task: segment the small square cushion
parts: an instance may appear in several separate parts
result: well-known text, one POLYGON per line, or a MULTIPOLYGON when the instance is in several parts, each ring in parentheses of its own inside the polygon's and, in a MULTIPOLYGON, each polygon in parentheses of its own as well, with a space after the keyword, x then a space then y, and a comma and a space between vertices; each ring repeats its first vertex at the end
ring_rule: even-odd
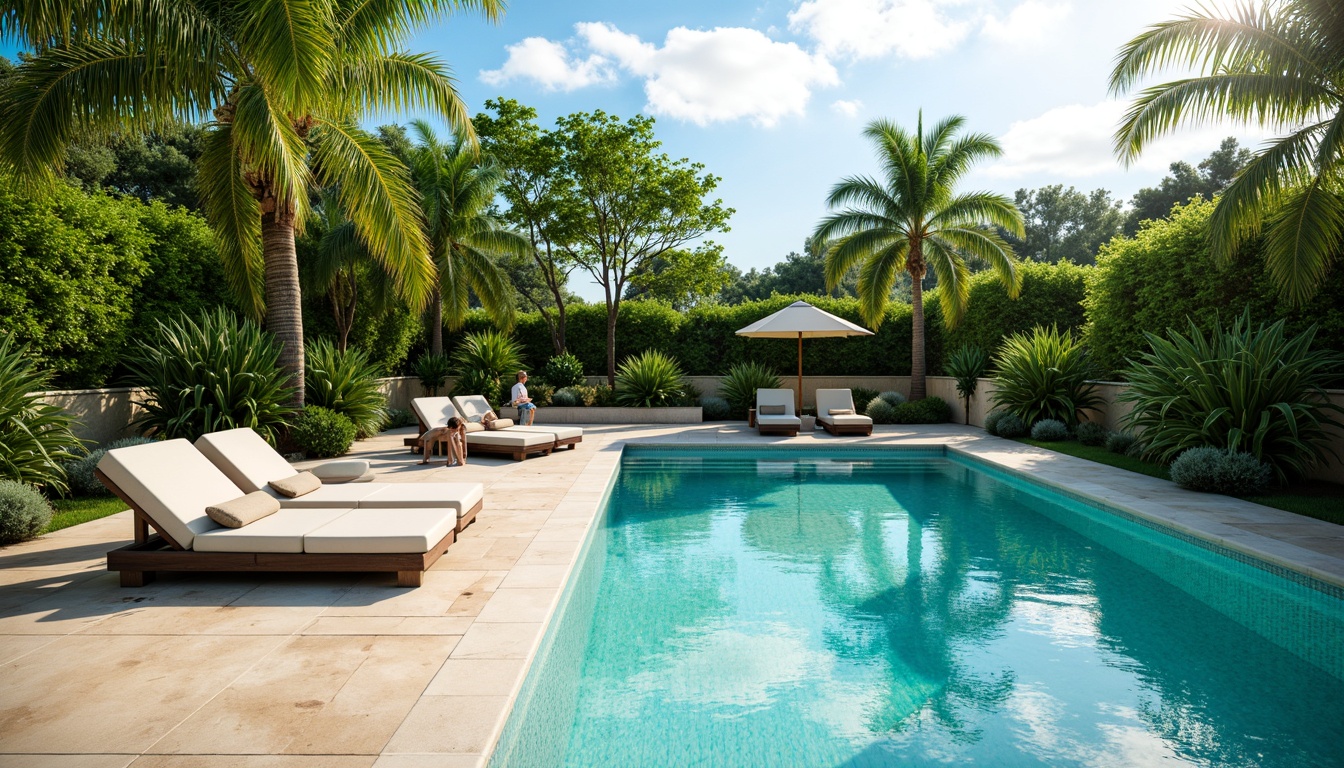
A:
POLYGON ((838 415, 854 415, 855 413, 854 408, 832 408, 828 410, 828 414, 833 416, 838 415))
POLYGON ((786 410, 784 405, 760 405, 757 410, 759 415, 785 415, 786 410))
POLYGON ((255 491, 238 498, 206 507, 206 514, 215 522, 228 528, 240 528, 280 511, 279 501, 263 491, 255 491))
POLYGON ((515 423, 513 419, 503 418, 499 418, 487 423, 487 428, 495 430, 503 429, 514 426, 515 423))
POLYGON ((322 486, 322 481, 311 472, 304 471, 289 477, 269 481, 268 485, 281 494, 289 498, 297 498, 317 490, 322 486))

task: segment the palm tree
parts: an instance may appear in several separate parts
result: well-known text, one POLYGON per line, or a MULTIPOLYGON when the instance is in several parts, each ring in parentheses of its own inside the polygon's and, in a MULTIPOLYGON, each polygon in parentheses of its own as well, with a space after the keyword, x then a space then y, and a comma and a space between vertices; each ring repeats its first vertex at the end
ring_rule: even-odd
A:
POLYGON ((374 311, 380 313, 392 306, 397 297, 393 281, 360 240, 354 226, 342 207, 337 190, 327 188, 319 191, 306 234, 311 238, 310 255, 304 260, 307 266, 304 290, 313 290, 327 298, 331 305, 337 336, 337 349, 346 352, 350 332, 353 328, 362 287, 371 296, 374 311))
POLYGON ((502 169, 488 156, 482 156, 467 131, 458 128, 449 142, 441 142, 432 128, 424 121, 414 121, 411 126, 418 142, 408 158, 421 200, 425 230, 438 273, 438 288, 431 297, 430 353, 443 354, 443 324, 456 331, 464 325, 472 293, 499 327, 510 328, 515 310, 510 280, 495 258, 506 255, 531 255, 530 241, 506 228, 491 212, 496 192, 504 177, 502 169))
POLYGON ((832 209, 844 207, 821 221, 812 238, 830 244, 826 258, 827 291, 833 289, 854 266, 860 267, 857 288, 862 318, 873 328, 879 328, 900 270, 912 278, 912 400, 926 396, 925 331, 922 282, 931 268, 939 283, 938 297, 946 324, 956 325, 965 311, 970 292, 968 257, 994 269, 1012 297, 1016 297, 1021 283, 1012 249, 993 227, 1023 237, 1023 219, 1010 198, 987 192, 955 193, 955 185, 976 161, 1001 155, 999 144, 987 134, 958 135, 966 119, 955 115, 935 124, 926 136, 921 114, 914 134, 887 120, 869 123, 864 134, 877 144, 883 173, 882 181, 868 176, 845 178, 831 190, 827 203, 832 209))
POLYGON ((125 130, 145 132, 175 119, 194 122, 211 117, 199 166, 199 193, 214 231, 231 286, 241 301, 283 343, 281 365, 294 376, 299 404, 303 393, 303 334, 294 236, 309 213, 308 191, 314 183, 335 187, 360 239, 413 303, 424 304, 433 288, 434 268, 419 220, 414 190, 404 168, 381 143, 357 126, 362 115, 406 108, 430 109, 459 127, 469 123, 446 67, 435 58, 399 49, 421 23, 458 8, 478 9, 493 20, 501 13, 502 0, 409 0, 395 3, 360 0, 241 0, 229 3, 144 0, 0 0, 0 37, 31 49, 33 55, 14 70, 0 91, 0 159, 25 179, 48 180, 73 140, 125 130))
POLYGON ((1199 124, 1223 118, 1284 131, 1253 158, 1221 195, 1210 222, 1210 244, 1215 255, 1228 260, 1241 243, 1263 232, 1265 262, 1283 297, 1298 306, 1313 297, 1344 246, 1344 4, 1339 0, 1273 0, 1262 4, 1243 4, 1220 15, 1204 7, 1150 27, 1123 47, 1109 81, 1113 93, 1129 92, 1142 77, 1174 65, 1199 69, 1200 75, 1152 86, 1137 95, 1115 135, 1115 151, 1126 164, 1137 158, 1149 143, 1184 123, 1199 124))

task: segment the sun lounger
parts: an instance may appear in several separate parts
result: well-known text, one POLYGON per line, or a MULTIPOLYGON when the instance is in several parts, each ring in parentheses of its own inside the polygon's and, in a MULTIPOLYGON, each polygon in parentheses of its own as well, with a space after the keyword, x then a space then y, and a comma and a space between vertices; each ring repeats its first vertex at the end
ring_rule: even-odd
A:
MULTIPOLYGON (((513 425, 502 430, 515 433, 526 432, 552 435, 555 440, 555 449, 566 446, 571 450, 582 440, 584 430, 580 427, 553 425, 513 425)), ((474 395, 470 396, 454 396, 452 400, 457 410, 468 422, 479 421, 487 413, 493 410, 488 402, 483 396, 474 395)))
POLYGON ((777 435, 796 436, 801 428, 801 422, 795 413, 794 402, 794 391, 790 389, 757 389, 756 420, 760 435, 777 435), (783 413, 766 413, 765 411, 779 408, 781 405, 783 409, 783 413))
MULTIPOLYGON (((469 422, 466 433, 468 454, 487 454, 506 455, 522 462, 528 455, 539 453, 547 456, 555 449, 554 434, 504 430, 486 430, 479 422, 473 423, 469 422)), ((449 397, 430 397, 412 399, 412 408, 420 422, 422 435, 433 427, 446 426, 448 419, 459 414, 449 397)), ((418 450, 418 438, 416 444, 418 450)))
POLYGON ((107 553, 108 570, 119 572, 122 586, 141 586, 153 580, 157 571, 296 572, 397 572, 399 586, 420 586, 424 573, 456 539, 456 512, 448 508, 388 509, 355 509, 350 506, 299 509, 286 508, 236 529, 220 526, 206 514, 206 508, 242 497, 245 492, 186 440, 178 439, 110 450, 99 463, 95 475, 133 510, 135 543, 107 553))
POLYGON ((483 486, 479 483, 401 483, 367 482, 324 485, 316 490, 295 498, 289 498, 273 490, 268 484, 294 475, 298 472, 256 432, 246 427, 203 435, 194 446, 243 492, 266 491, 279 500, 282 508, 315 508, 334 507, 357 508, 451 508, 457 515, 456 529, 459 533, 472 522, 483 506, 483 486))
POLYGON ((865 415, 856 413, 852 397, 852 390, 846 389, 817 389, 816 396, 818 421, 827 432, 836 435, 871 435, 873 424, 872 419, 865 415), (851 414, 833 414, 832 411, 849 410, 851 414))

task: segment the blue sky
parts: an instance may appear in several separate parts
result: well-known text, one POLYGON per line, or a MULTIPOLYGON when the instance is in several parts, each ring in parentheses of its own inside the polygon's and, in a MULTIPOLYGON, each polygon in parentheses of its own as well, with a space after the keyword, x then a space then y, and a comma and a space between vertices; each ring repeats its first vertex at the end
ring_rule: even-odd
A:
POLYGON ((1103 187, 1124 198, 1161 178, 1172 160, 1201 160, 1228 134, 1256 144, 1259 138, 1227 126, 1195 127, 1157 145, 1134 167, 1123 169, 1110 152, 1110 137, 1124 104, 1107 94, 1107 77, 1117 49, 1147 25, 1180 13, 1187 3, 1173 0, 807 0, 563 3, 515 0, 498 26, 471 15, 456 16, 417 37, 413 49, 435 51, 453 68, 474 115, 486 98, 503 95, 538 108, 545 126, 561 114, 600 108, 623 117, 641 111, 658 117, 657 133, 669 154, 701 162, 723 179, 718 193, 736 212, 729 233, 716 235, 730 262, 744 269, 771 265, 800 244, 824 211, 824 195, 841 176, 874 170, 873 153, 861 134, 864 122, 880 116, 912 125, 920 108, 929 120, 957 112, 969 118, 969 128, 998 136, 1007 150, 1002 161, 982 166, 967 180, 968 187, 1004 192, 1060 182, 1087 190, 1103 187))

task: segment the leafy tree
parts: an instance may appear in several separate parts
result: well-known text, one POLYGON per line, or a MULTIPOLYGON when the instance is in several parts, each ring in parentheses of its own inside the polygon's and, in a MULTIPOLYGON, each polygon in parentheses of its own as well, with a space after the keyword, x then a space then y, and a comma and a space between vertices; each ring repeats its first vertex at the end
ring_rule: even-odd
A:
POLYGON ((490 210, 503 176, 502 168, 488 155, 481 155, 467 130, 459 129, 448 142, 441 142, 428 122, 416 121, 411 125, 417 141, 410 158, 412 175, 419 192, 427 236, 438 272, 438 285, 431 298, 430 353, 442 355, 444 321, 452 331, 462 327, 473 293, 498 326, 511 327, 515 308, 506 272, 495 262, 502 255, 525 256, 530 248, 528 241, 508 229, 490 210))
POLYGON ((80 141, 70 147, 66 157, 65 174, 87 190, 105 189, 136 197, 145 202, 159 200, 171 206, 181 206, 199 212, 201 208, 196 189, 196 164, 201 156, 205 131, 201 127, 182 124, 169 124, 146 134, 120 132, 102 142, 80 141))
POLYGON ((1111 198, 1107 190, 1097 189, 1089 194, 1058 184, 1033 190, 1019 189, 1015 195, 1015 204, 1024 217, 1025 237, 1019 238, 1004 230, 998 232, 1012 247, 1019 257, 1036 261, 1055 263, 1066 260, 1078 264, 1092 264, 1100 246, 1119 233, 1123 218, 1120 203, 1111 198))
POLYGON ((650 299, 664 301, 681 312, 709 298, 718 296, 732 278, 720 246, 710 243, 691 250, 673 250, 646 261, 642 267, 632 274, 626 290, 625 299, 650 299))
POLYGON ((1142 188, 1132 198, 1130 211, 1125 219, 1124 234, 1131 237, 1137 233, 1143 221, 1166 218, 1174 206, 1185 203, 1197 196, 1209 201, 1225 189, 1254 156, 1249 149, 1239 147, 1235 138, 1227 137, 1220 146, 1196 167, 1181 160, 1170 165, 1171 174, 1163 178, 1157 187, 1142 188))
POLYGON ((661 143, 654 138, 654 118, 640 115, 625 121, 599 110, 592 113, 577 113, 558 119, 554 137, 561 154, 562 175, 557 184, 558 236, 554 242, 603 288, 607 311, 607 382, 614 387, 616 368, 616 325, 625 289, 632 276, 640 273, 649 261, 679 249, 713 231, 725 231, 733 209, 723 207, 722 200, 705 201, 720 179, 703 173, 703 165, 683 159, 675 160, 657 151, 661 143))
POLYGON ((562 198, 561 152, 554 133, 542 131, 537 124, 537 111, 511 99, 498 98, 484 102, 489 112, 478 114, 473 121, 484 151, 495 157, 503 170, 503 181, 498 192, 507 204, 504 219, 528 237, 532 247, 530 258, 536 269, 530 270, 515 262, 510 269, 514 286, 524 301, 539 312, 549 331, 555 355, 566 351, 566 313, 568 277, 577 266, 556 240, 562 236, 559 226, 559 204, 562 198))
POLYGON ((827 285, 834 286, 855 266, 860 267, 857 289, 863 318, 874 330, 880 326, 899 271, 907 271, 912 281, 912 399, 921 399, 926 395, 925 325, 921 283, 929 270, 937 274, 939 302, 946 325, 955 326, 966 309, 970 291, 968 257, 988 264, 1015 297, 1021 284, 1012 248, 995 230, 996 226, 1018 237, 1025 236, 1021 215, 1006 196, 985 192, 955 193, 956 184, 977 160, 1000 156, 1002 151, 996 140, 986 134, 959 135, 966 118, 954 115, 939 122, 926 135, 921 114, 914 134, 887 120, 873 121, 864 132, 877 145, 884 178, 848 177, 831 189, 827 205, 838 210, 821 221, 812 237, 832 244, 826 258, 827 285))
POLYGON ((396 157, 357 124, 364 114, 409 107, 432 110, 458 126, 468 121, 445 66, 435 58, 399 50, 419 24, 464 6, 497 18, 503 7, 497 0, 424 0, 402 3, 277 0, 265 3, 159 3, 142 0, 111 4, 60 0, 39 4, 14 0, 0 4, 0 35, 34 51, 5 80, 0 99, 0 156, 26 179, 47 179, 76 139, 159 129, 173 119, 191 122, 212 115, 198 163, 198 191, 216 236, 230 285, 250 315, 265 316, 267 330, 281 342, 280 366, 294 377, 297 404, 303 397, 303 332, 295 234, 309 214, 310 183, 336 187, 362 241, 412 303, 423 304, 432 290, 435 274, 409 179, 396 157))
POLYGON ((783 261, 759 271, 753 269, 745 274, 738 273, 733 281, 720 294, 725 303, 736 304, 749 300, 760 300, 775 294, 804 294, 842 296, 854 296, 857 271, 852 269, 839 284, 828 290, 825 275, 825 249, 811 237, 804 242, 803 253, 790 252, 783 261))
POLYGON ((1279 0, 1227 9, 1197 7, 1176 18, 1152 26, 1124 46, 1109 80, 1113 93, 1131 91, 1143 77, 1178 65, 1198 70, 1198 75, 1147 87, 1134 100, 1115 135, 1116 153, 1127 162, 1137 158, 1150 142, 1187 122, 1197 124, 1221 118, 1287 130, 1252 158, 1222 194, 1210 222, 1212 253, 1227 264, 1240 246, 1264 232, 1263 258, 1283 297, 1299 306, 1316 294, 1344 247, 1344 21, 1340 0, 1279 0))

